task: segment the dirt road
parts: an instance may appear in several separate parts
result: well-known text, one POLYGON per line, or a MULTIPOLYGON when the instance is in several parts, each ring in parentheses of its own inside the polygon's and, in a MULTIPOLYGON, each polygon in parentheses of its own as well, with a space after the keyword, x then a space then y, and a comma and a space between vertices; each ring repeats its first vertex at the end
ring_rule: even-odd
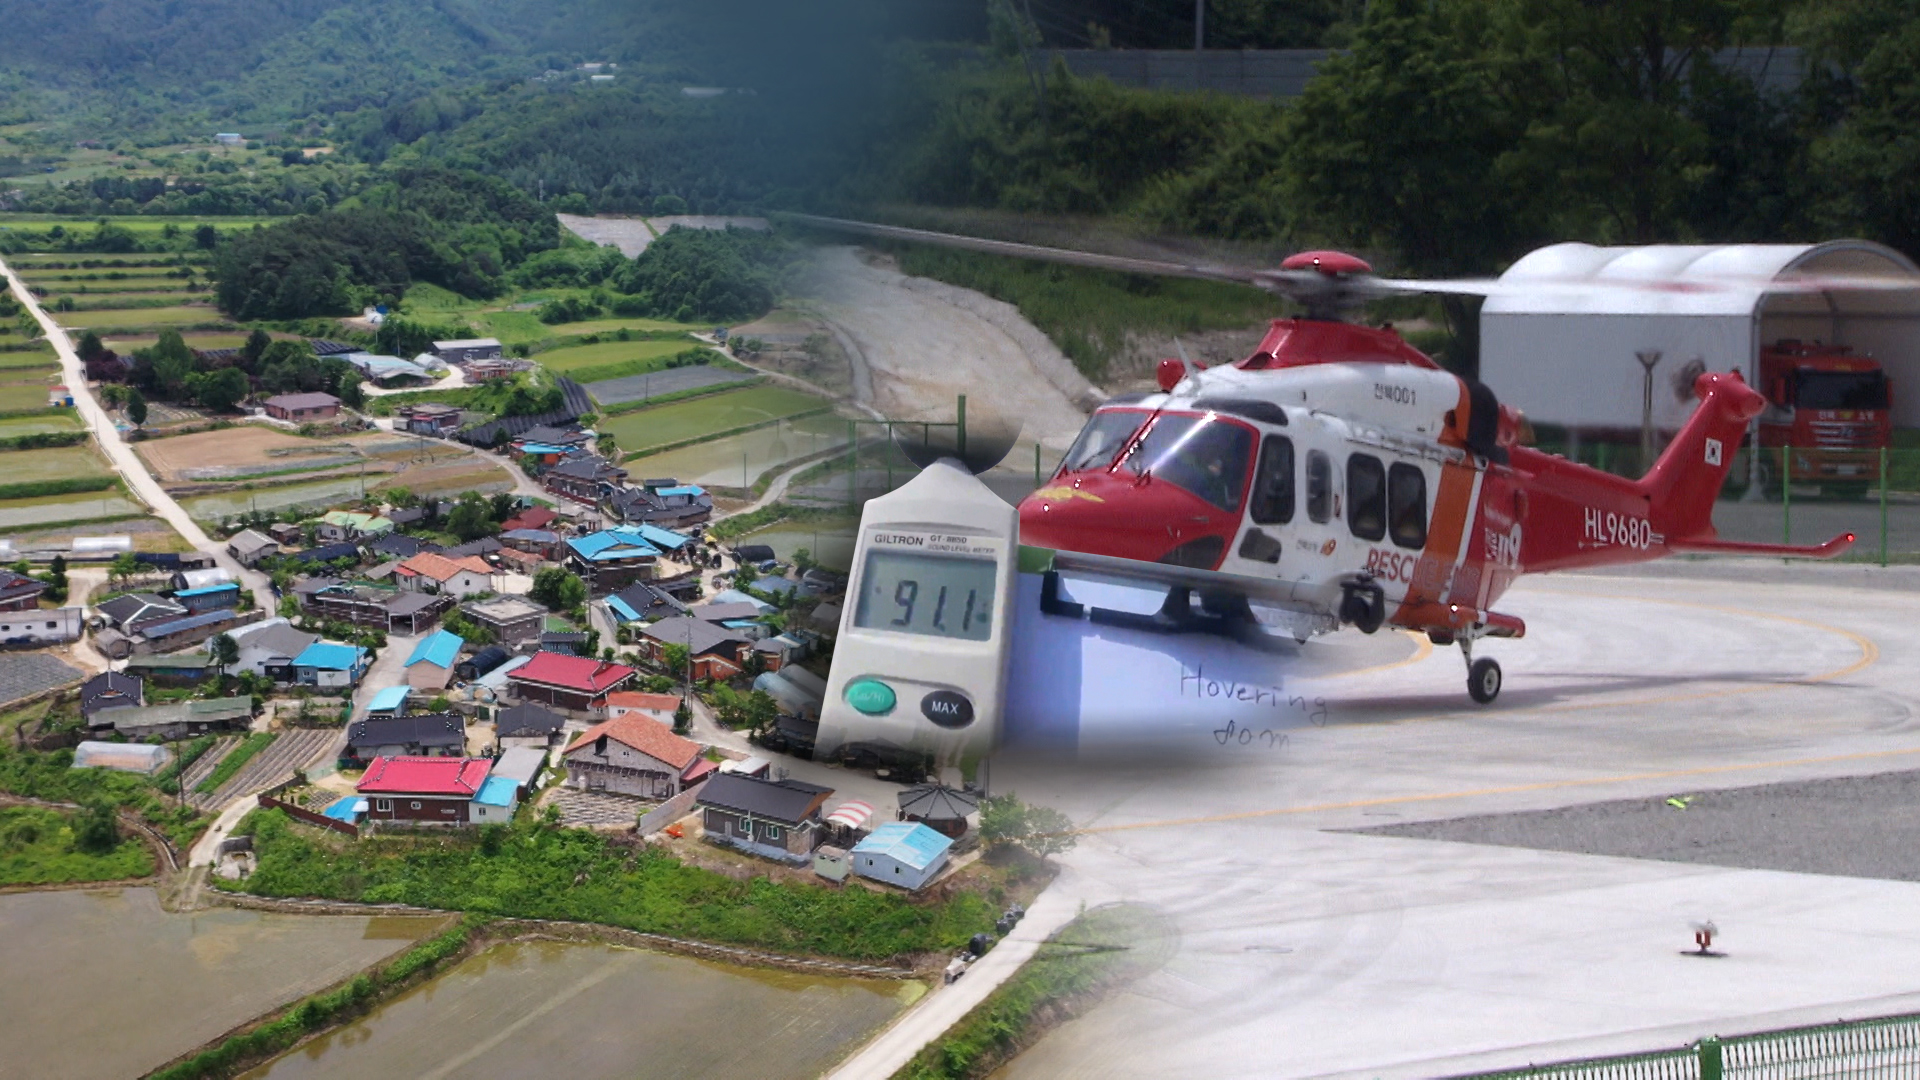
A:
POLYGON ((1023 440, 1063 451, 1084 424, 1085 411, 1101 397, 1049 340, 1008 305, 969 290, 902 274, 888 260, 872 258, 849 246, 820 249, 800 290, 829 322, 849 339, 871 375, 873 406, 892 419, 950 419, 957 394, 968 394, 970 415, 994 415, 1023 423, 1023 440))
POLYGON ((12 269, 0 261, 0 266, 15 297, 30 311, 57 352, 77 410, 114 469, 121 475, 132 493, 177 530, 196 549, 207 555, 249 589, 262 609, 271 612, 276 605, 267 576, 245 568, 228 554, 224 545, 209 537, 173 498, 168 495, 121 436, 89 388, 83 366, 67 333, 47 314, 12 269))

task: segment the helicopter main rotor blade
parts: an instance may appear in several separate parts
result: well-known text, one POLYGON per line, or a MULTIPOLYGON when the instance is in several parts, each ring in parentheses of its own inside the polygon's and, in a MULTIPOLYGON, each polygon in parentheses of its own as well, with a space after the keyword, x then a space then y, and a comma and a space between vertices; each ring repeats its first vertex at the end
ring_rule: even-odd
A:
POLYGON ((786 212, 781 218, 821 228, 859 235, 923 243, 1010 257, 1023 258, 1125 273, 1182 277, 1244 284, 1273 291, 1274 286, 1263 281, 1263 271, 1235 267, 1195 265, 1101 254, 950 234, 917 229, 786 212))

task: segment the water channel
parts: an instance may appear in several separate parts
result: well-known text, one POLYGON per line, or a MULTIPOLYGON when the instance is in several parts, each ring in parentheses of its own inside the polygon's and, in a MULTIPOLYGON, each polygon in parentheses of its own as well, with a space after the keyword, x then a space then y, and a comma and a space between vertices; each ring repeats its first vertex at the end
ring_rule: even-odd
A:
POLYGON ((164 911, 150 887, 100 890, 31 892, 0 896, 0 956, 5 956, 0 1002, 0 1075, 68 1080, 117 1080, 138 1076, 252 1018, 329 985, 404 948, 439 925, 440 919, 286 915, 222 908, 182 916, 164 911))
POLYGON ((381 1007, 360 1021, 316 1040, 245 1076, 247 1080, 413 1080, 507 1080, 535 1076, 564 1076, 571 1080, 730 1077, 805 1080, 828 1070, 922 991, 920 984, 831 978, 731 967, 682 957, 598 944, 522 942, 495 947, 381 1007))

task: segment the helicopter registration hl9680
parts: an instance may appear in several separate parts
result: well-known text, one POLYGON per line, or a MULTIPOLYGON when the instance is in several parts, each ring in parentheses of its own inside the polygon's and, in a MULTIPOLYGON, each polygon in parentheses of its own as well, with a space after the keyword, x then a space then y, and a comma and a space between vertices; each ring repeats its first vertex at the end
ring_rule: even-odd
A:
MULTIPOLYGON (((1342 322, 1342 312, 1372 297, 1419 292, 1490 295, 1509 288, 1498 281, 1423 281, 1376 278, 1364 260, 1336 251, 1303 252, 1268 270, 1174 264, 818 218, 807 221, 848 231, 1113 270, 1243 282, 1289 297, 1306 307, 1305 317, 1276 319, 1253 354, 1236 363, 1207 369, 1178 358, 1160 362, 1157 393, 1112 398, 1097 407, 1052 478, 1019 504, 1021 543, 1111 559, 1110 572, 1143 562, 1165 565, 1172 588, 1159 620, 1165 626, 1253 619, 1249 598, 1279 617, 1299 640, 1350 626, 1371 634, 1388 625, 1423 632, 1437 644, 1460 644, 1473 700, 1488 704, 1500 693, 1502 675, 1494 659, 1471 657, 1477 638, 1524 636, 1524 622, 1494 608, 1520 574, 1650 561, 1677 552, 1832 558, 1852 544, 1852 533, 1812 547, 1732 542, 1717 537, 1711 511, 1751 423, 1767 402, 1735 372, 1704 372, 1693 382, 1697 408, 1648 472, 1634 481, 1519 444, 1524 419, 1483 384, 1449 373, 1391 330, 1342 322)), ((1767 287, 1816 291, 1835 286, 1915 289, 1915 280, 1806 278, 1767 287)))

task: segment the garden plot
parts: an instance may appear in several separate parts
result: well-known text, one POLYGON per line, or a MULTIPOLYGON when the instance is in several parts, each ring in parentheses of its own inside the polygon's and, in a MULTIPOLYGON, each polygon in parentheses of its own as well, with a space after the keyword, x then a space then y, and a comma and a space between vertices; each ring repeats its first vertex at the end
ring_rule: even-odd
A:
POLYGON ((238 427, 136 443, 136 450, 162 482, 237 480, 268 474, 323 470, 359 464, 363 457, 352 440, 318 440, 303 438, 266 426, 247 425, 238 427))
POLYGON ((88 444, 76 446, 5 452, 0 458, 0 487, 8 485, 98 477, 110 475, 106 465, 88 444))
POLYGON ((829 414, 802 418, 637 459, 628 459, 623 465, 634 477, 673 477, 685 482, 711 487, 745 487, 795 461, 846 447, 847 439, 846 422, 829 414))
POLYGON ((0 414, 39 411, 49 408, 49 389, 54 383, 55 372, 51 370, 27 369, 0 369, 0 414))
POLYGON ((781 387, 761 386, 708 396, 683 403, 650 408, 602 420, 599 430, 613 435, 622 449, 631 452, 679 443, 739 428, 826 408, 830 404, 822 398, 781 387))
POLYGON ((716 365, 699 365, 586 383, 586 389, 595 400, 604 406, 645 400, 700 387, 751 381, 758 377, 755 373, 716 365))
POLYGON ((51 411, 42 415, 0 419, 0 439, 8 439, 29 435, 82 430, 83 426, 76 415, 65 411, 51 411))
POLYGON ((83 329, 105 327, 159 327, 192 325, 204 323, 223 323, 228 321, 220 311, 210 305, 181 306, 127 310, 80 311, 53 313, 62 327, 83 329))
POLYGON ((695 340, 685 338, 662 340, 608 341, 557 348, 538 353, 533 359, 542 366, 558 373, 569 374, 581 370, 637 363, 658 363, 673 355, 699 345, 695 340))
MULTIPOLYGON (((164 520, 146 516, 128 517, 113 522, 109 528, 93 522, 97 520, 74 515, 67 507, 86 504, 69 500, 107 501, 88 496, 71 496, 37 501, 50 510, 29 529, 5 532, 16 550, 68 548, 77 536, 98 536, 104 533, 129 536, 136 552, 186 553, 196 550, 164 520), (64 520, 58 523, 51 520, 56 516, 64 520)), ((114 500, 131 506, 129 501, 123 498, 114 500)), ((0 503, 0 513, 11 504, 0 503)), ((136 507, 127 513, 139 514, 136 507)))

